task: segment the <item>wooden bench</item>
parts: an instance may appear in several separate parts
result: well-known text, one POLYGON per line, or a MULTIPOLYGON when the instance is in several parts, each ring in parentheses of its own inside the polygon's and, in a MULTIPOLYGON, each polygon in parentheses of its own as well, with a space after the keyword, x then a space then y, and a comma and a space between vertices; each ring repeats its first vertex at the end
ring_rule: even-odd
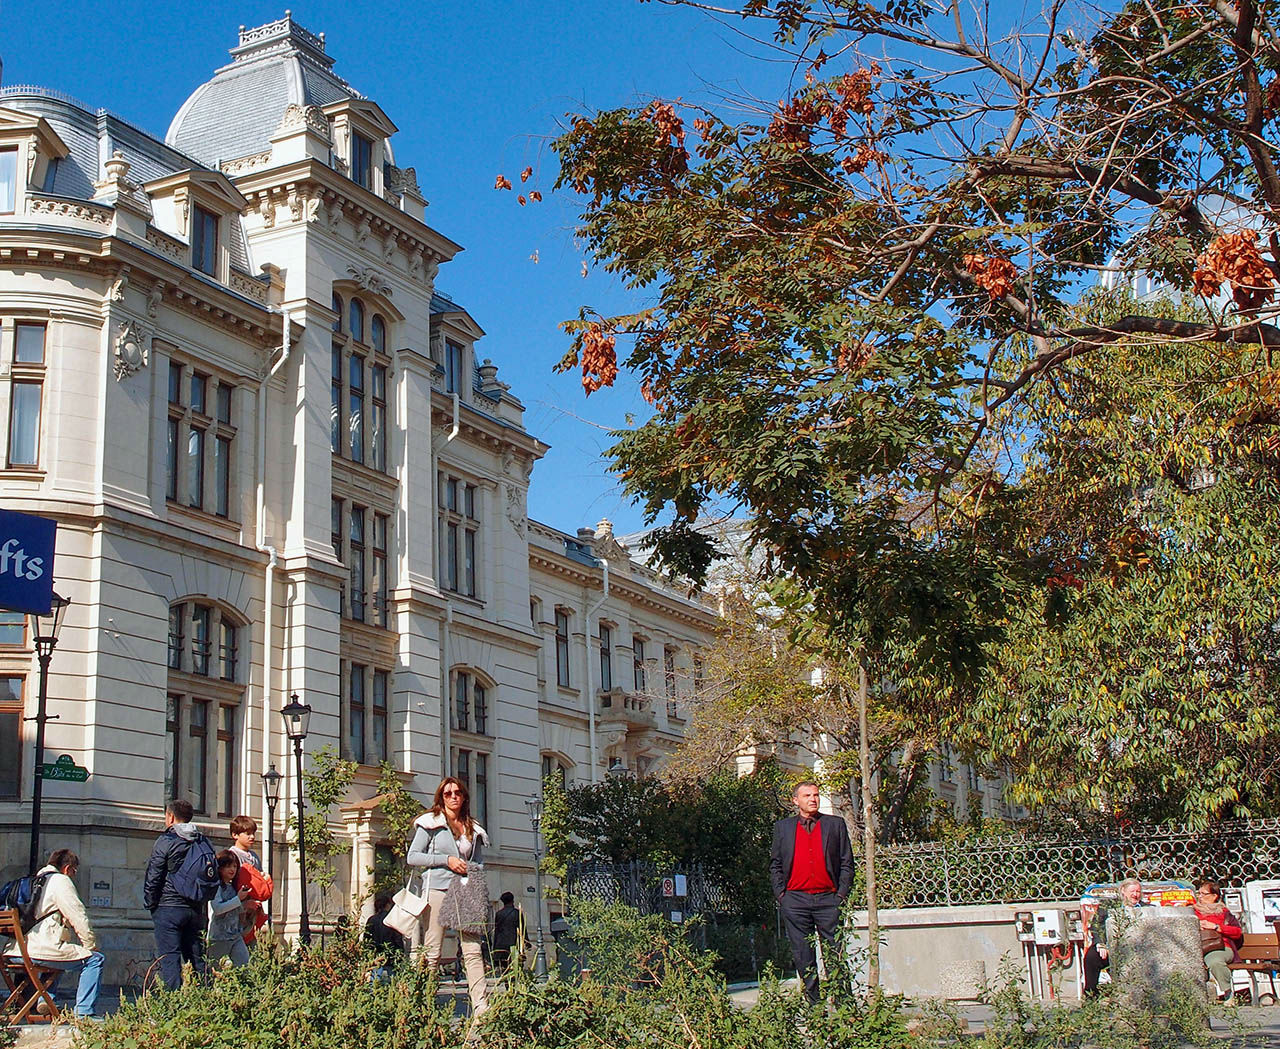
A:
POLYGON ((1271 989, 1269 996, 1273 1004, 1278 1000, 1275 976, 1280 966, 1280 928, 1273 927, 1273 932, 1260 934, 1244 933, 1242 942, 1238 949, 1238 959, 1227 966, 1233 971, 1245 971, 1249 977, 1253 1004, 1259 1006, 1261 997, 1269 997, 1258 993, 1258 974, 1265 973, 1268 977, 1271 989))
POLYGON ((8 993, 0 1009, 0 1021, 9 1025, 50 1022, 59 1014, 50 991, 62 970, 32 959, 28 952, 25 936, 21 928, 19 911, 12 909, 0 910, 0 942, 12 941, 0 956, 0 973, 3 977, 8 993), (41 1002, 48 1008, 46 1013, 36 1011, 41 1002))

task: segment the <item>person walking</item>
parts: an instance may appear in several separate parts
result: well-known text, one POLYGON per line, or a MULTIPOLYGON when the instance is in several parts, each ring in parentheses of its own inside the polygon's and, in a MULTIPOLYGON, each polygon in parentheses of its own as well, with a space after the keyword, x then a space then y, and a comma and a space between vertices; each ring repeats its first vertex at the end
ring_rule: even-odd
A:
POLYGON ((819 787, 815 781, 803 781, 796 786, 792 799, 797 815, 785 817, 775 823, 770 860, 771 884, 807 999, 814 1004, 820 999, 814 936, 835 947, 839 908, 851 890, 854 872, 853 855, 847 828, 841 818, 819 812, 819 787))
MULTIPOLYGON (((471 817, 468 788, 463 781, 451 776, 443 779, 436 790, 431 808, 415 820, 415 832, 407 856, 408 865, 425 868, 424 880, 428 903, 421 916, 424 954, 427 966, 439 968, 446 929, 442 923, 441 905, 454 874, 466 878, 470 864, 483 864, 483 851, 488 842, 487 832, 471 817)), ((479 932, 458 932, 474 1019, 488 1008, 486 977, 482 947, 483 937, 479 932)))
POLYGON ((88 1017, 96 1014, 96 1006, 101 984, 104 954, 97 950, 96 938, 73 880, 80 863, 78 856, 70 849, 58 849, 50 855, 49 862, 36 873, 37 877, 46 876, 35 911, 37 921, 26 934, 28 954, 34 962, 66 972, 79 972, 79 980, 74 1010, 76 1017, 88 1017), (72 933, 80 942, 72 942, 72 933))
POLYGON ((248 949, 243 936, 246 915, 245 908, 251 889, 246 885, 237 887, 237 879, 242 863, 234 850, 226 849, 216 854, 220 883, 218 893, 210 903, 210 917, 208 939, 208 963, 214 963, 224 957, 229 957, 232 967, 239 967, 249 963, 248 949))
POLYGON ((147 865, 144 882, 144 905, 152 916, 157 953, 160 957, 161 977, 165 987, 172 990, 180 986, 183 962, 190 963, 195 974, 203 974, 206 968, 203 938, 206 922, 206 904, 217 891, 217 867, 213 860, 213 881, 203 899, 198 898, 178 875, 192 849, 206 850, 213 859, 212 847, 192 822, 194 811, 190 802, 175 798, 167 804, 165 812, 165 831, 158 837, 147 865))
POLYGON ((523 913, 519 907, 515 906, 513 894, 508 891, 501 894, 500 900, 503 906, 495 913, 492 946, 492 954, 495 970, 500 973, 505 972, 511 964, 512 951, 518 947, 516 954, 517 958, 521 958, 528 943, 523 913))

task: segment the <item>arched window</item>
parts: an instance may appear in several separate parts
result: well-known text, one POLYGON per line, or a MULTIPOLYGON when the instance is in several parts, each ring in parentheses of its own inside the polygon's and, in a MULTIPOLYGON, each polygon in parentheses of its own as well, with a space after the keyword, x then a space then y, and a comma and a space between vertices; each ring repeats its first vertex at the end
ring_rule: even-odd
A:
POLYGON ((332 329, 335 333, 342 331, 343 311, 343 300, 335 291, 332 295, 331 306, 336 315, 332 325, 332 329))
POLYGON ((349 334, 357 341, 364 343, 364 307, 359 299, 353 298, 350 303, 349 312, 349 334))
POLYGON ((382 353, 386 353, 386 334, 385 323, 381 315, 374 313, 371 319, 371 343, 376 352, 382 353))

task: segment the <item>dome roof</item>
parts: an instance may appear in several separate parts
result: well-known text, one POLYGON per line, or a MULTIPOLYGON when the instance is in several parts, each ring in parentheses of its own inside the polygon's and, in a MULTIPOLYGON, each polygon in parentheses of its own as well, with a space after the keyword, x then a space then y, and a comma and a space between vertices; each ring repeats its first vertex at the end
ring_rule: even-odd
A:
POLYGON ((315 35, 293 21, 287 10, 283 19, 251 29, 239 28, 239 45, 230 51, 233 61, 217 70, 212 79, 197 88, 178 111, 166 134, 165 142, 209 165, 269 150, 271 138, 289 104, 324 106, 345 98, 363 97, 332 71, 334 59, 325 53, 324 34, 315 35))

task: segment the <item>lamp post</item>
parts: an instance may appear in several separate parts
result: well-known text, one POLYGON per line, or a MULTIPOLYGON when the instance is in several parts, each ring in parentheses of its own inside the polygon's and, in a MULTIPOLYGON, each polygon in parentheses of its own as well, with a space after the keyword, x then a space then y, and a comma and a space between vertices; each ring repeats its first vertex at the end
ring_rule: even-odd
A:
POLYGON ((307 895, 307 881, 304 830, 303 769, 303 743, 308 733, 311 705, 300 703, 296 694, 292 694, 289 703, 281 711, 285 724, 287 737, 293 742, 296 770, 298 855, 300 879, 300 905, 299 940, 304 945, 310 945, 310 928, 307 895))
POLYGON ((543 896, 541 877, 541 861, 543 854, 543 848, 540 830, 543 808, 543 800, 539 797, 531 797, 525 801, 534 834, 535 880, 535 898, 537 932, 535 962, 535 977, 541 981, 547 978, 547 959, 545 950, 542 906, 543 896))
POLYGON ((36 718, 35 760, 33 783, 29 865, 31 875, 40 867, 40 829, 42 798, 45 730, 48 719, 47 706, 48 669, 70 599, 54 594, 49 612, 42 615, 29 613, 30 627, 39 663, 38 707, 36 718))
MULTIPOLYGON (((260 776, 263 786, 265 802, 268 814, 267 821, 267 871, 268 877, 274 879, 274 813, 279 799, 281 775, 276 769, 274 763, 270 763, 269 770, 260 776)), ((268 901, 268 914, 270 914, 270 901, 268 901)))

